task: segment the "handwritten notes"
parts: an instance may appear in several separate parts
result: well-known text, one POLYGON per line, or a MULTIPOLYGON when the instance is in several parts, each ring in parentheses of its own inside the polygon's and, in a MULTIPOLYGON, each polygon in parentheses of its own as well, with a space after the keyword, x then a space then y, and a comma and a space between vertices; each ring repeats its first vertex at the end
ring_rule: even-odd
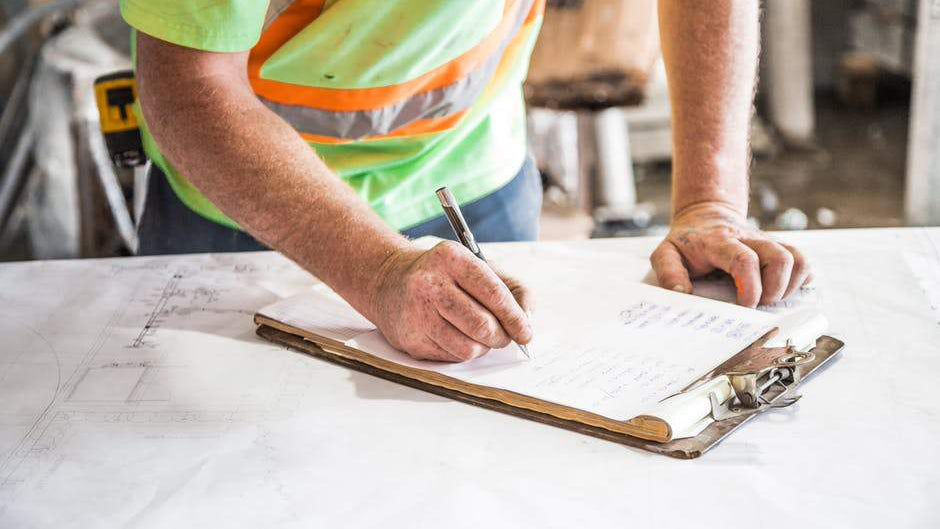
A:
POLYGON ((350 308, 351 314, 338 314, 339 303, 322 293, 308 293, 303 301, 289 299, 261 312, 289 319, 292 324, 319 333, 324 325, 332 338, 346 338, 345 344, 401 364, 434 371, 471 383, 509 390, 621 420, 630 419, 660 400, 672 394, 752 342, 776 323, 776 315, 696 296, 681 294, 621 278, 621 270, 636 263, 621 262, 607 254, 602 262, 586 251, 559 255, 556 247, 547 247, 543 253, 536 247, 499 247, 489 252, 505 270, 525 279, 535 295, 538 307, 532 322, 536 337, 529 346, 535 358, 529 362, 514 346, 494 351, 474 361, 458 364, 417 361, 391 347, 383 336, 350 308), (317 308, 322 299, 326 310, 318 315, 317 308))

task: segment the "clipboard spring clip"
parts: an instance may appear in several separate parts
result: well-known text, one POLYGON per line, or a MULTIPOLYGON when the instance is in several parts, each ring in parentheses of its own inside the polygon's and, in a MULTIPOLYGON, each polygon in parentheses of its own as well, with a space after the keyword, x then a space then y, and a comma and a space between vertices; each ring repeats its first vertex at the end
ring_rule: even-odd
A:
POLYGON ((780 355, 763 363, 749 363, 747 370, 733 371, 724 374, 729 378, 734 395, 722 403, 716 390, 709 393, 709 397, 713 419, 718 421, 760 412, 770 408, 781 408, 791 406, 802 397, 795 392, 802 374, 801 366, 813 361, 815 357, 814 352, 797 352, 793 346, 788 344, 780 355))

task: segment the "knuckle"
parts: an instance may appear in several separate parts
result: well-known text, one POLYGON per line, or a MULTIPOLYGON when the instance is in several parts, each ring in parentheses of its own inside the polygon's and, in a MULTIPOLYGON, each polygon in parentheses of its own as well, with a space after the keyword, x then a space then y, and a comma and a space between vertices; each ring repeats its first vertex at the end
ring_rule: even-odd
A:
POLYGON ((520 336, 525 333, 526 327, 524 320, 521 316, 515 314, 511 314, 505 318, 505 323, 507 331, 516 336, 520 336))
POLYGON ((495 333, 494 324, 486 318, 477 315, 472 317, 472 320, 469 328, 473 336, 482 339, 491 339, 495 333))
POLYGON ((465 357, 465 359, 470 359, 479 357, 486 353, 490 349, 481 343, 472 342, 467 348, 468 356, 465 357))
POLYGON ((462 360, 473 358, 476 348, 473 341, 467 340, 457 340, 449 349, 452 353, 462 360))
POLYGON ((504 285, 496 281, 487 281, 483 288, 484 295, 495 302, 500 303, 504 300, 504 285))
POLYGON ((782 252, 777 252, 769 258, 769 263, 776 266, 784 268, 789 268, 793 266, 794 262, 793 255, 786 251, 780 251, 782 252))
POLYGON ((740 250, 732 257, 731 264, 732 268, 739 270, 757 267, 759 263, 756 254, 749 250, 740 250))
POLYGON ((460 251, 462 247, 459 243, 449 240, 445 240, 437 244, 433 249, 437 254, 447 258, 452 258, 460 255, 460 251))
POLYGON ((664 254, 660 247, 655 250, 650 256, 650 261, 653 267, 659 267, 663 266, 665 258, 664 254))
POLYGON ((802 274, 809 273, 810 269, 809 263, 804 258, 800 256, 796 256, 794 259, 793 268, 793 274, 802 274))

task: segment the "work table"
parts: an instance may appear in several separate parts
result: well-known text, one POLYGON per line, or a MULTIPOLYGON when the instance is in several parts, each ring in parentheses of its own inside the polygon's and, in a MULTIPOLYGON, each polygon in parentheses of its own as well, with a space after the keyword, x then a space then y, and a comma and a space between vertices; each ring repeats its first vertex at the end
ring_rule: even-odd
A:
MULTIPOLYGON (((803 399, 793 407, 764 414, 696 461, 679 461, 452 401, 362 374, 266 342, 254 335, 253 312, 267 304, 310 287, 314 279, 281 256, 271 252, 0 264, 0 527, 525 527, 788 527, 935 527, 940 525, 940 263, 940 228, 784 232, 778 236, 801 247, 814 263, 820 307, 830 321, 830 333, 847 344, 842 356, 802 388, 803 399)), ((639 238, 544 243, 626 252, 637 259, 624 278, 642 280, 649 272, 646 260, 657 239, 639 238)))

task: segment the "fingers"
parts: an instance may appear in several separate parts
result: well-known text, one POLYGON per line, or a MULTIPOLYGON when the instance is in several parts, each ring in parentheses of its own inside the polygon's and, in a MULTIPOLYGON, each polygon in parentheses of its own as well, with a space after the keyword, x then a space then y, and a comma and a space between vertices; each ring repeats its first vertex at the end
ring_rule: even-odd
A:
POLYGON ((472 339, 458 329, 449 322, 439 317, 427 331, 428 338, 432 341, 441 349, 447 352, 453 358, 449 361, 465 361, 473 359, 486 354, 491 348, 472 339))
POLYGON ((783 297, 784 299, 789 297, 801 287, 808 284, 812 281, 812 274, 808 259, 796 247, 786 244, 782 244, 792 255, 794 260, 789 283, 783 297))
POLYGON ((650 260, 660 286, 667 289, 687 293, 692 293, 692 286, 688 271, 684 265, 682 257, 675 245, 670 240, 664 240, 652 254, 650 260))
POLYGON ((487 264, 474 257, 464 249, 466 257, 456 262, 453 271, 455 279, 460 287, 496 317, 502 327, 513 341, 523 344, 528 343, 532 337, 532 332, 527 315, 508 287, 487 264))
POLYGON ((782 299, 789 285, 794 262, 794 257, 787 248, 776 242, 769 239, 745 239, 741 241, 755 251, 758 256, 762 283, 762 292, 760 298, 760 304, 774 303, 782 299))
POLYGON ((461 362, 460 358, 452 354, 443 348, 430 338, 425 336, 419 345, 408 348, 408 354, 414 358, 420 360, 426 360, 444 362, 461 362))
POLYGON ((443 291, 436 308, 442 317, 468 337, 491 348, 501 348, 509 345, 510 339, 494 315, 487 310, 454 284, 443 291))
POLYGON ((531 317, 535 308, 534 297, 531 292, 521 281, 514 277, 507 274, 496 267, 493 268, 498 277, 504 282, 519 305, 529 318, 531 317))
POLYGON ((711 256, 712 265, 725 271, 733 277, 736 287, 738 304, 750 307, 755 307, 761 298, 762 292, 762 282, 759 257, 755 251, 737 239, 728 239, 715 248, 711 256))

